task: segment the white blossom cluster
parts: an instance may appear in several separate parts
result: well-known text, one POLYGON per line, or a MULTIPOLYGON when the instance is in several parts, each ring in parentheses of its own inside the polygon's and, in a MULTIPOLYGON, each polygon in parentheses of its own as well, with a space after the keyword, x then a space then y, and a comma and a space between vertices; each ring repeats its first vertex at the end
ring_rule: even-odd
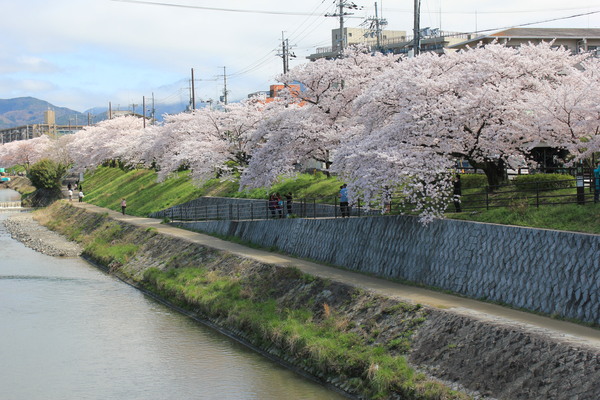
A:
POLYGON ((412 58, 370 52, 363 48, 351 49, 338 59, 317 61, 298 66, 278 79, 289 88, 273 102, 258 97, 216 109, 203 108, 192 112, 166 116, 164 123, 143 128, 143 120, 131 116, 105 121, 76 133, 54 140, 44 137, 0 145, 0 164, 5 165, 32 163, 46 156, 67 160, 79 169, 95 167, 109 160, 119 160, 126 165, 155 168, 162 180, 181 168, 187 168, 198 183, 217 176, 226 177, 239 173, 241 188, 269 186, 282 177, 294 174, 297 166, 309 160, 317 160, 348 183, 351 203, 359 198, 363 204, 382 203, 389 195, 400 196, 419 211, 424 221, 441 216, 452 196, 452 182, 456 160, 465 160, 486 173, 490 184, 495 184, 512 158, 527 159, 532 148, 541 144, 568 150, 572 161, 588 157, 600 150, 600 61, 588 54, 574 54, 551 43, 515 47, 493 44, 441 55, 428 53, 412 58))

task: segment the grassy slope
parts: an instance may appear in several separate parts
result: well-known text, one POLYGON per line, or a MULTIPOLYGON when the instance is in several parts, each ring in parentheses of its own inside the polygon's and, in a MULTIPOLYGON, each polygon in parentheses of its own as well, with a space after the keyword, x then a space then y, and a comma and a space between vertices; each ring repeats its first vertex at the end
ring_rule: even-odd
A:
MULTIPOLYGON (((180 204, 201 196, 215 196, 266 199, 268 195, 267 189, 256 189, 251 191, 239 192, 237 183, 233 182, 214 179, 199 187, 195 186, 186 172, 181 172, 167 180, 163 182, 157 182, 155 173, 147 170, 138 170, 124 171, 117 168, 99 167, 92 173, 86 175, 83 185, 85 196, 85 201, 100 206, 115 210, 120 210, 120 203, 122 198, 126 198, 128 214, 144 216, 152 212, 162 210, 175 205, 180 204)), ((332 197, 338 194, 340 183, 335 178, 327 179, 321 174, 316 175, 303 175, 295 180, 285 180, 271 188, 271 192, 278 192, 282 194, 292 191, 295 198, 332 197)))
MULTIPOLYGON (((332 197, 338 194, 340 183, 335 177, 328 179, 322 175, 302 175, 296 180, 285 180, 269 189, 257 189, 240 193, 235 182, 222 182, 217 179, 212 180, 201 187, 196 187, 184 171, 163 182, 158 183, 154 172, 146 170, 123 171, 117 168, 100 167, 93 173, 87 175, 84 183, 85 201, 119 211, 121 198, 127 198, 128 213, 141 216, 179 204, 201 196, 216 196, 266 199, 268 192, 278 192, 282 194, 292 191, 295 198, 332 197)), ((600 204, 575 205, 556 206, 499 208, 481 212, 448 213, 448 218, 494 223, 600 234, 600 204)))
POLYGON ((475 213, 454 213, 446 215, 448 218, 502 224, 541 228, 597 234, 600 234, 600 204, 591 204, 579 205, 574 204, 550 206, 542 206, 538 208, 532 207, 524 209, 499 208, 475 213))

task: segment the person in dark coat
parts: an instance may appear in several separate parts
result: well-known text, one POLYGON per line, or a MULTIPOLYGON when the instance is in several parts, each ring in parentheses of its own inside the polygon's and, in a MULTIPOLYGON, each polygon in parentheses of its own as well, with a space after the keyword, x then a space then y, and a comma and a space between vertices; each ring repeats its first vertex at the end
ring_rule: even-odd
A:
POLYGON ((291 214, 292 216, 292 208, 293 210, 292 204, 293 200, 293 196, 291 192, 289 192, 285 195, 286 201, 287 212, 288 218, 291 214))

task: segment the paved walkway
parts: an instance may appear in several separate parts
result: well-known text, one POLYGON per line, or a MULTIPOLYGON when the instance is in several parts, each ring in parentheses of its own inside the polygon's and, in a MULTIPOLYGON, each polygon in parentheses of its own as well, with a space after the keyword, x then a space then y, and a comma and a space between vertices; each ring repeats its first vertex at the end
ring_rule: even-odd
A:
POLYGON ((231 253, 266 263, 296 267, 309 274, 345 283, 373 291, 379 294, 411 302, 471 315, 477 318, 519 325, 539 334, 544 334, 574 344, 581 344, 596 347, 600 353, 600 330, 591 328, 568 322, 557 320, 496 305, 416 287, 396 283, 295 258, 248 247, 216 238, 205 234, 197 233, 163 224, 161 220, 124 215, 120 213, 86 203, 75 202, 71 203, 77 207, 82 207, 93 212, 109 214, 111 218, 146 228, 156 228, 158 232, 231 253))

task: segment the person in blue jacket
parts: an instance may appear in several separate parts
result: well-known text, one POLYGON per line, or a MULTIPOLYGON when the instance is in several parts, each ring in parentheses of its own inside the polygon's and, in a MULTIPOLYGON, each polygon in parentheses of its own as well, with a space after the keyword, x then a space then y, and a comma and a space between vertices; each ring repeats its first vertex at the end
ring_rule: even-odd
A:
POLYGON ((343 184, 340 188, 339 196, 340 206, 340 207, 342 218, 350 216, 350 212, 349 208, 348 197, 347 185, 343 184))

